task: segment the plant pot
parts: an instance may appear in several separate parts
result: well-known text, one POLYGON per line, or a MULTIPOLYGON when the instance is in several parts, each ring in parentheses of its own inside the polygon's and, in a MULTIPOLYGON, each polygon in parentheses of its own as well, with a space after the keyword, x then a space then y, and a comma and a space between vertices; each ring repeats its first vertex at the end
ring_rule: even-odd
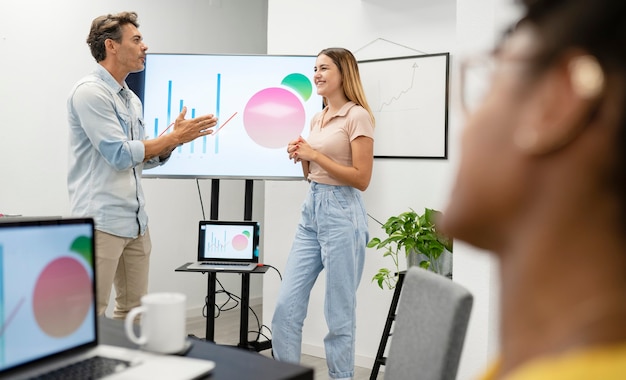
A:
MULTIPOLYGON (((451 252, 445 249, 440 256, 436 261, 432 262, 430 267, 428 270, 445 276, 451 279, 452 278, 453 260, 453 256, 451 252)), ((428 257, 420 252, 411 250, 407 255, 407 268, 413 266, 419 266, 422 261, 429 261, 428 257)))

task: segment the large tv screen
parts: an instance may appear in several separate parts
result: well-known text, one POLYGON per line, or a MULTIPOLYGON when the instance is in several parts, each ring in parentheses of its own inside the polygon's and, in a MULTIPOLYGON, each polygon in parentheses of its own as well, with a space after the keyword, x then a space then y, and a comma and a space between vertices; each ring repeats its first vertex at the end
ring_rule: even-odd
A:
POLYGON ((290 161, 286 152, 288 142, 301 136, 307 138, 311 117, 322 109, 322 98, 316 93, 312 79, 316 56, 237 55, 147 54, 145 70, 142 74, 143 88, 138 90, 143 96, 145 128, 148 136, 152 138, 171 132, 171 126, 183 107, 187 107, 187 118, 213 113, 220 119, 212 135, 202 137, 175 149, 169 161, 163 166, 143 171, 143 177, 185 178, 302 179, 301 166, 290 161))

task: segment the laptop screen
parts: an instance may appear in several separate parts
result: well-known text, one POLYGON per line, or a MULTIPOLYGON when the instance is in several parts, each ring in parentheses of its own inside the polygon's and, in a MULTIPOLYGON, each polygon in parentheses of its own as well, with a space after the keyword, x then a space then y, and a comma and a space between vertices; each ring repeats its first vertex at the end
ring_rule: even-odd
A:
POLYGON ((94 229, 93 220, 88 218, 72 219, 40 220, 12 218, 8 221, 0 220, 0 372, 48 356, 97 343, 95 310, 94 251, 94 229))
POLYGON ((259 250, 259 241, 260 227, 258 222, 250 221, 212 221, 204 220, 199 222, 198 255, 198 261, 209 261, 258 262, 259 250))

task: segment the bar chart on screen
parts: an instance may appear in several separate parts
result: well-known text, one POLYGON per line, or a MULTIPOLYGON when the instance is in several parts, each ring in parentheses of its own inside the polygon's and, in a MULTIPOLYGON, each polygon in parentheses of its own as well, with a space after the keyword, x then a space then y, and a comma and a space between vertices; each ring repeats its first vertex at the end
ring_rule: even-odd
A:
MULTIPOLYGON (((164 125, 159 117, 154 117, 154 133, 152 137, 158 137, 166 133, 170 133, 174 124, 172 114, 172 81, 168 80, 167 103, 167 113, 164 125), (168 126, 164 129, 160 126, 166 125, 168 126)), ((213 149, 216 154, 219 153, 219 138, 215 136, 219 130, 220 130, 238 114, 235 112, 225 121, 218 124, 215 128, 213 134, 213 149)), ((217 77, 217 91, 216 100, 217 98, 215 109, 218 111, 214 114, 219 118, 220 117, 219 112, 220 105, 219 101, 220 97, 220 79, 221 75, 218 72, 217 77)), ((207 154, 207 136, 203 136, 199 142, 200 149, 197 153, 207 154)), ((186 105, 184 99, 180 99, 178 102, 178 109, 174 119, 182 111, 184 106, 186 105)), ((195 144, 196 146, 196 140, 189 143, 189 154, 196 154, 195 144)), ((190 118, 194 118, 200 115, 196 115, 196 108, 191 108, 190 118)), ((178 147, 178 152, 182 152, 182 147, 178 147)))

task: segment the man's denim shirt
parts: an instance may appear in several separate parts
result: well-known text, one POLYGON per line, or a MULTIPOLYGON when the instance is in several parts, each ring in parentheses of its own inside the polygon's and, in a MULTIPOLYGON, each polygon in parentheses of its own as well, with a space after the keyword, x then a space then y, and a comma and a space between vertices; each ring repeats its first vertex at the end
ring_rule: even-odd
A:
POLYGON ((145 200, 141 184, 142 170, 162 164, 158 157, 144 163, 145 150, 143 142, 145 135, 141 101, 125 84, 121 86, 104 67, 98 64, 94 72, 80 80, 71 91, 67 103, 69 128, 69 150, 68 188, 72 215, 93 217, 98 230, 122 237, 134 238, 145 233, 148 222, 148 218, 145 209, 145 200))

